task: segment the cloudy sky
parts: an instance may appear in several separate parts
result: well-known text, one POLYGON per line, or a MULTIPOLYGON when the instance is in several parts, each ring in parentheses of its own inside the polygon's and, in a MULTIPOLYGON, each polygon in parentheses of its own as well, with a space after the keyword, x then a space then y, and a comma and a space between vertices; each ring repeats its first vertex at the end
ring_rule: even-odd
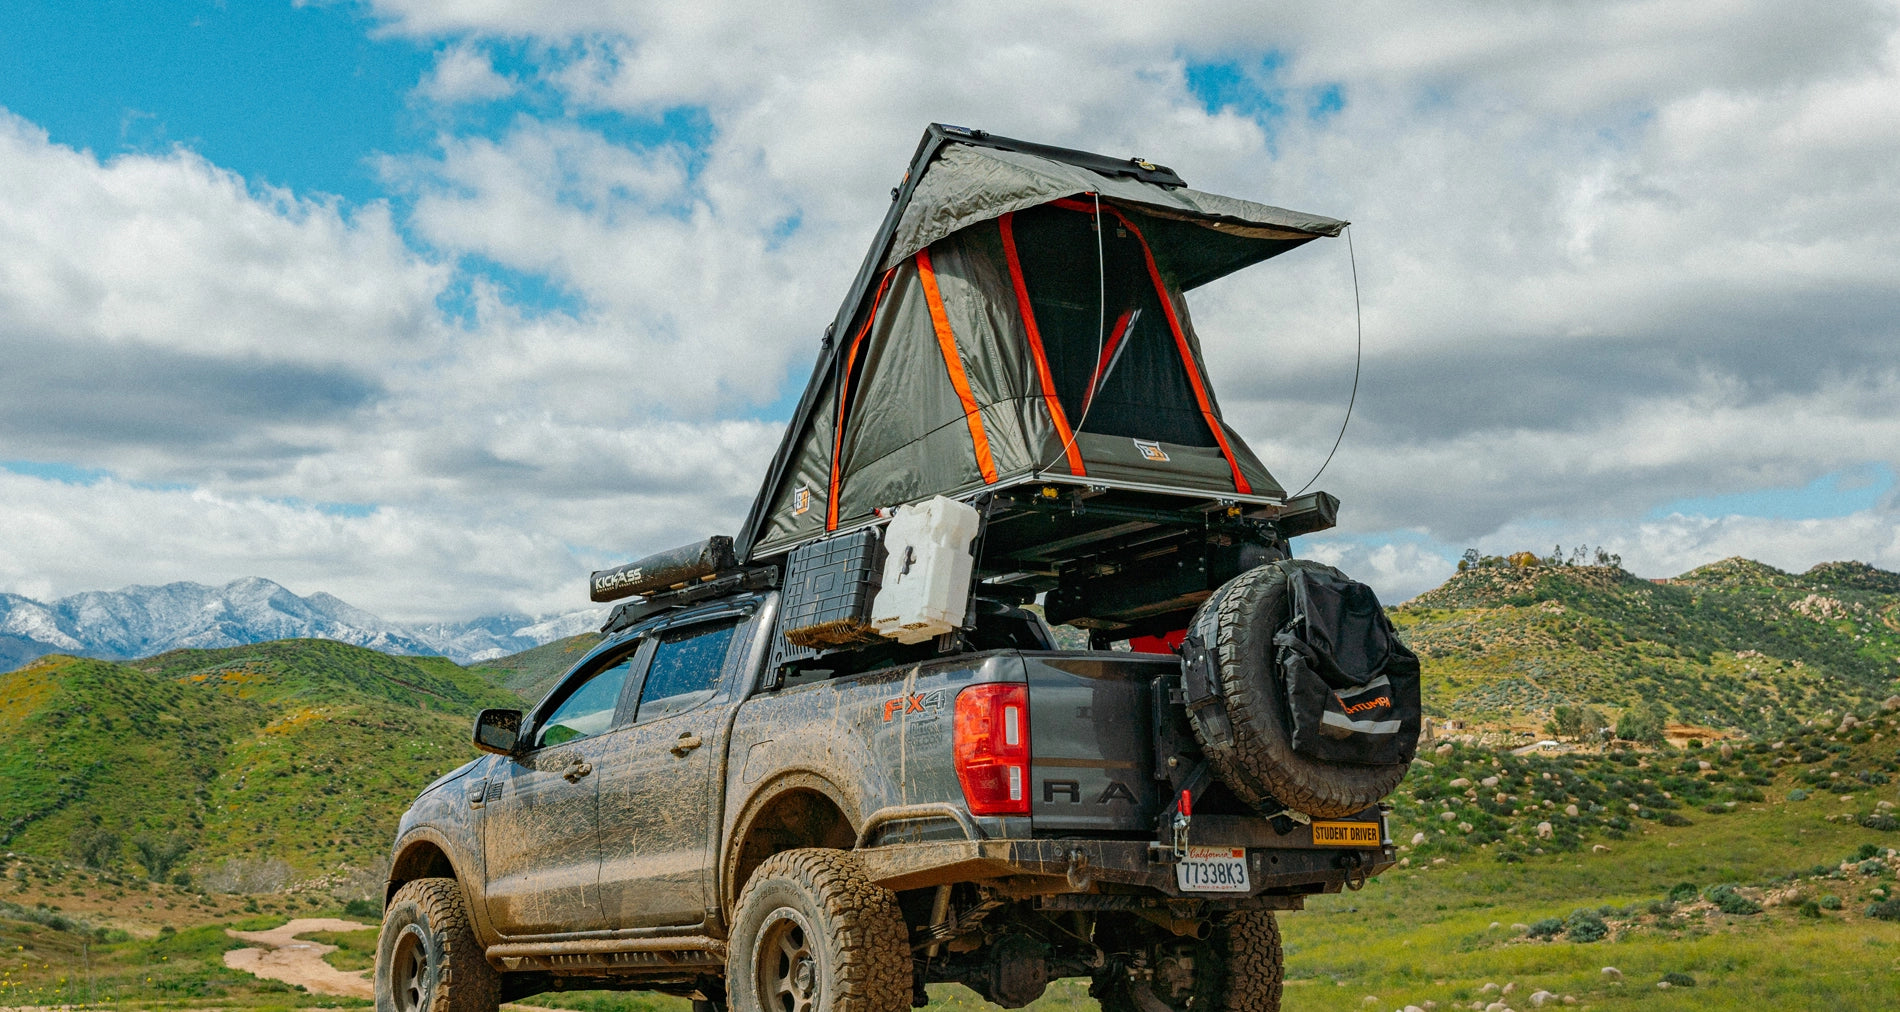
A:
MULTIPOLYGON (((854 269, 924 125, 933 120, 1171 164, 1196 187, 1352 220, 1364 309, 1365 365, 1351 429, 1319 484, 1344 500, 1340 530, 1300 545, 1400 599, 1438 582, 1461 551, 1601 544, 1652 577, 1738 553, 1791 569, 1848 557, 1900 569, 1900 6, 1891 1, 1801 5, 1733 0, 1525 4, 1026 3, 983 0, 916 5, 576 0, 367 0, 68 4, 7 0, 0 40, 0 589, 42 599, 129 584, 267 576, 303 594, 324 590, 395 620, 581 607, 587 570, 738 526, 854 269)), ((1353 376, 1353 293, 1346 243, 1327 240, 1198 291, 1192 302, 1224 410, 1279 477, 1296 488, 1318 468, 1338 429, 1353 376)))

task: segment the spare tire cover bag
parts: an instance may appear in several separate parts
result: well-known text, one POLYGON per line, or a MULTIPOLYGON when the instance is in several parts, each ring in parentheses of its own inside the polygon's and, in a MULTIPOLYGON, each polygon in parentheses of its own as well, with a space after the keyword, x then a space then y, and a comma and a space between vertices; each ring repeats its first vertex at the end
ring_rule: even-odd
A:
POLYGON ((1286 808, 1320 818, 1355 814, 1383 799, 1401 781, 1415 750, 1419 723, 1418 660, 1394 635, 1371 591, 1331 567, 1303 560, 1286 560, 1247 571, 1219 588, 1194 616, 1183 645, 1183 683, 1192 726, 1219 778, 1236 794, 1266 814, 1286 808))

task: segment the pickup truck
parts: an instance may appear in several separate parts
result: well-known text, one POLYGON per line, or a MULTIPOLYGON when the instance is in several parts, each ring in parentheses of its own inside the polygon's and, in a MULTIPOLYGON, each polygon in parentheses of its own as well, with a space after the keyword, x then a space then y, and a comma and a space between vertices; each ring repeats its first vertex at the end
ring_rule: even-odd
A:
POLYGON ((696 1012, 886 1012, 926 1004, 925 984, 957 981, 1004 1008, 1032 1003, 1054 978, 1085 977, 1106 1012, 1278 1009, 1283 964, 1275 912, 1300 909, 1307 896, 1357 887, 1395 861, 1381 806, 1325 820, 1285 810, 1269 818, 1231 792, 1190 729, 1181 656, 1120 650, 1057 650, 1040 615, 1019 607, 986 603, 957 651, 894 645, 862 671, 771 667, 769 656, 780 591, 768 587, 732 593, 648 617, 607 637, 531 711, 484 710, 473 735, 484 755, 431 783, 399 821, 375 974, 378 1010, 484 1010, 540 992, 574 989, 647 989, 692 998, 696 1012))

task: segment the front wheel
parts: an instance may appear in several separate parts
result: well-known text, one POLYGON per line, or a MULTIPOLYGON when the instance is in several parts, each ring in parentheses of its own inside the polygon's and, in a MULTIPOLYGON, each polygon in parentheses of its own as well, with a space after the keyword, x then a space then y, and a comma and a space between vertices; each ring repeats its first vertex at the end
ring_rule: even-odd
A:
POLYGON ((1284 971, 1281 942, 1276 920, 1270 911, 1236 911, 1218 920, 1210 937, 1204 941, 1172 939, 1149 946, 1129 959, 1115 959, 1094 979, 1089 993, 1098 999, 1104 1012, 1279 1012, 1284 971))
POLYGON ((912 1006, 912 965, 907 933, 895 894, 867 879, 855 855, 837 850, 800 849, 774 855, 760 865, 739 896, 730 940, 727 997, 734 1012, 903 1012, 912 1006))
POLYGON ((453 878, 427 878, 411 881, 400 888, 387 906, 378 940, 374 987, 377 1012, 496 1012, 500 1003, 500 976, 487 961, 475 937, 461 889, 453 878))

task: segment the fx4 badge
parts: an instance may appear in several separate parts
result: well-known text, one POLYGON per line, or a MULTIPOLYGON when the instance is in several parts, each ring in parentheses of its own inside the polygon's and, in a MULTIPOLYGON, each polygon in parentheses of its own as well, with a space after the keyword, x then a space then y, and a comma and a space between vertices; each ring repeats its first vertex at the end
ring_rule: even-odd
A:
POLYGON ((882 722, 889 723, 901 715, 907 719, 913 714, 923 715, 919 719, 935 719, 940 713, 944 705, 944 690, 938 689, 923 693, 902 695, 885 700, 882 707, 882 722))

